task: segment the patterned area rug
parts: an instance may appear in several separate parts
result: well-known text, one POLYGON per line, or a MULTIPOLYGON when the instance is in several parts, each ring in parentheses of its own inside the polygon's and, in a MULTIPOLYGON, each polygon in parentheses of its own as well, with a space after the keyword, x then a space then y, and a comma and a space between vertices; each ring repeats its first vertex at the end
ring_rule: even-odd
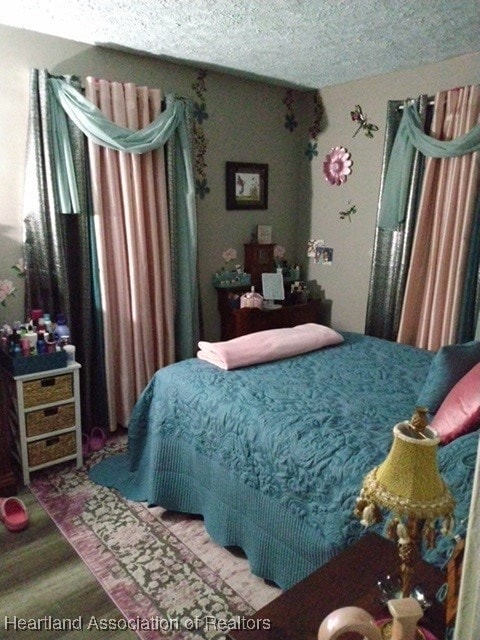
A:
POLYGON ((225 638, 230 629, 243 627, 245 618, 278 596, 281 591, 250 574, 247 561, 241 552, 222 548, 211 541, 200 518, 166 511, 158 507, 148 508, 145 504, 128 501, 115 491, 92 483, 87 474, 89 468, 103 457, 124 451, 126 447, 126 435, 110 438, 102 452, 91 454, 82 468, 76 471, 71 465, 57 466, 36 473, 30 486, 32 492, 120 610, 124 619, 110 622, 121 628, 126 624, 143 640, 150 640, 164 636, 181 640, 225 638))

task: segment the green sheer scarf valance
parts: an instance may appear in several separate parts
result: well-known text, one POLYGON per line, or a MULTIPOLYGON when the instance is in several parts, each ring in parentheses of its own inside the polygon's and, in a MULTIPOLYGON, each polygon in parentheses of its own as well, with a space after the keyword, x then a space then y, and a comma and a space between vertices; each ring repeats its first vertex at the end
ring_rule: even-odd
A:
POLYGON ((162 146, 174 135, 177 139, 180 151, 180 161, 177 171, 181 187, 180 191, 184 194, 184 209, 190 209, 194 190, 194 182, 189 140, 186 123, 184 102, 174 98, 169 101, 169 106, 153 121, 145 128, 135 131, 114 124, 92 103, 65 79, 49 77, 49 87, 53 97, 52 104, 52 116, 55 122, 54 130, 54 153, 57 160, 56 164, 57 170, 56 175, 61 211, 65 213, 80 213, 79 202, 75 181, 72 177, 73 167, 72 153, 68 143, 66 114, 87 137, 99 145, 119 151, 140 154, 155 150, 162 146))
POLYGON ((101 111, 65 80, 57 78, 49 78, 49 84, 56 98, 71 119, 85 135, 98 144, 115 150, 141 154, 161 147, 171 136, 177 128, 181 128, 184 105, 181 101, 176 100, 152 122, 145 128, 135 131, 119 126, 110 121, 101 111))
POLYGON ((467 134, 450 141, 442 141, 434 138, 424 133, 421 119, 414 104, 407 102, 404 107, 403 115, 394 142, 386 175, 381 206, 379 216, 378 227, 387 230, 395 230, 404 221, 407 201, 412 160, 416 149, 428 157, 440 158, 461 156, 480 150, 480 124, 473 127, 467 134))

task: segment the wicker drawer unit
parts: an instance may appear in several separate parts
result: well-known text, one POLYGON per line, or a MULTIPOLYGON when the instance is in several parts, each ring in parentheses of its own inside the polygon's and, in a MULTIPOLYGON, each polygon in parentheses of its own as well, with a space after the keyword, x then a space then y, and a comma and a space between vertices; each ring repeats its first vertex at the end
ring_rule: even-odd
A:
POLYGON ((75 460, 77 467, 82 465, 82 453, 79 374, 80 365, 76 363, 64 368, 12 377, 12 391, 15 395, 12 405, 16 408, 11 427, 17 442, 24 484, 30 484, 30 473, 39 469, 70 460, 75 460))
POLYGON ((23 389, 24 407, 29 408, 71 398, 74 396, 73 383, 73 374, 69 373, 67 374, 45 377, 45 374, 41 378, 23 383, 23 389))
POLYGON ((67 456, 71 456, 76 454, 76 439, 74 431, 43 439, 30 442, 27 443, 28 455, 28 460, 29 466, 34 467, 54 462, 67 456))
POLYGON ((32 411, 26 412, 25 416, 26 430, 26 434, 27 438, 38 436, 56 431, 60 429, 75 428, 75 402, 69 402, 68 404, 60 405, 32 411))

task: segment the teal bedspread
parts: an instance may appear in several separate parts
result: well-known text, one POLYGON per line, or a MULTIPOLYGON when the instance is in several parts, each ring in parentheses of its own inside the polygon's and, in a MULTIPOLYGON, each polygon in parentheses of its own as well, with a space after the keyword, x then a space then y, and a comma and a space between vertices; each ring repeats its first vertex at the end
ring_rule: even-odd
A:
MULTIPOLYGON (((226 372, 198 359, 191 359, 166 367, 155 374, 134 408, 129 426, 129 454, 108 458, 89 471, 94 482, 116 488, 127 498, 157 504, 171 510, 202 514, 209 534, 220 546, 238 545, 246 552, 252 572, 288 589, 361 535, 364 530, 352 513, 364 474, 384 459, 392 443, 392 429, 395 423, 410 418, 433 356, 430 352, 358 334, 344 333, 345 343, 288 359, 226 372)), ((478 435, 465 436, 439 450, 440 467, 458 502, 457 516, 465 517, 468 511, 478 435)), ((428 559, 441 565, 448 550, 445 546, 428 559)))

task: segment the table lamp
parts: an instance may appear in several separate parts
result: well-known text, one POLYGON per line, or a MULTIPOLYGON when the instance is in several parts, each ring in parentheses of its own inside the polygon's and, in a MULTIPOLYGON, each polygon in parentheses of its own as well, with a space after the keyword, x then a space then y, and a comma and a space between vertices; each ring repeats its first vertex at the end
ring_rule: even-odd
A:
POLYGON ((437 462, 437 449, 440 441, 435 431, 428 427, 427 409, 421 407, 416 409, 410 421, 399 422, 393 429, 394 440, 390 451, 385 461, 366 475, 355 508, 355 514, 366 527, 384 520, 382 510, 390 513, 387 525, 387 535, 397 541, 401 563, 400 573, 402 594, 404 598, 410 596, 414 566, 420 555, 422 540, 430 549, 435 546, 438 529, 444 534, 451 533, 454 524, 453 515, 455 501, 440 475, 437 462))

